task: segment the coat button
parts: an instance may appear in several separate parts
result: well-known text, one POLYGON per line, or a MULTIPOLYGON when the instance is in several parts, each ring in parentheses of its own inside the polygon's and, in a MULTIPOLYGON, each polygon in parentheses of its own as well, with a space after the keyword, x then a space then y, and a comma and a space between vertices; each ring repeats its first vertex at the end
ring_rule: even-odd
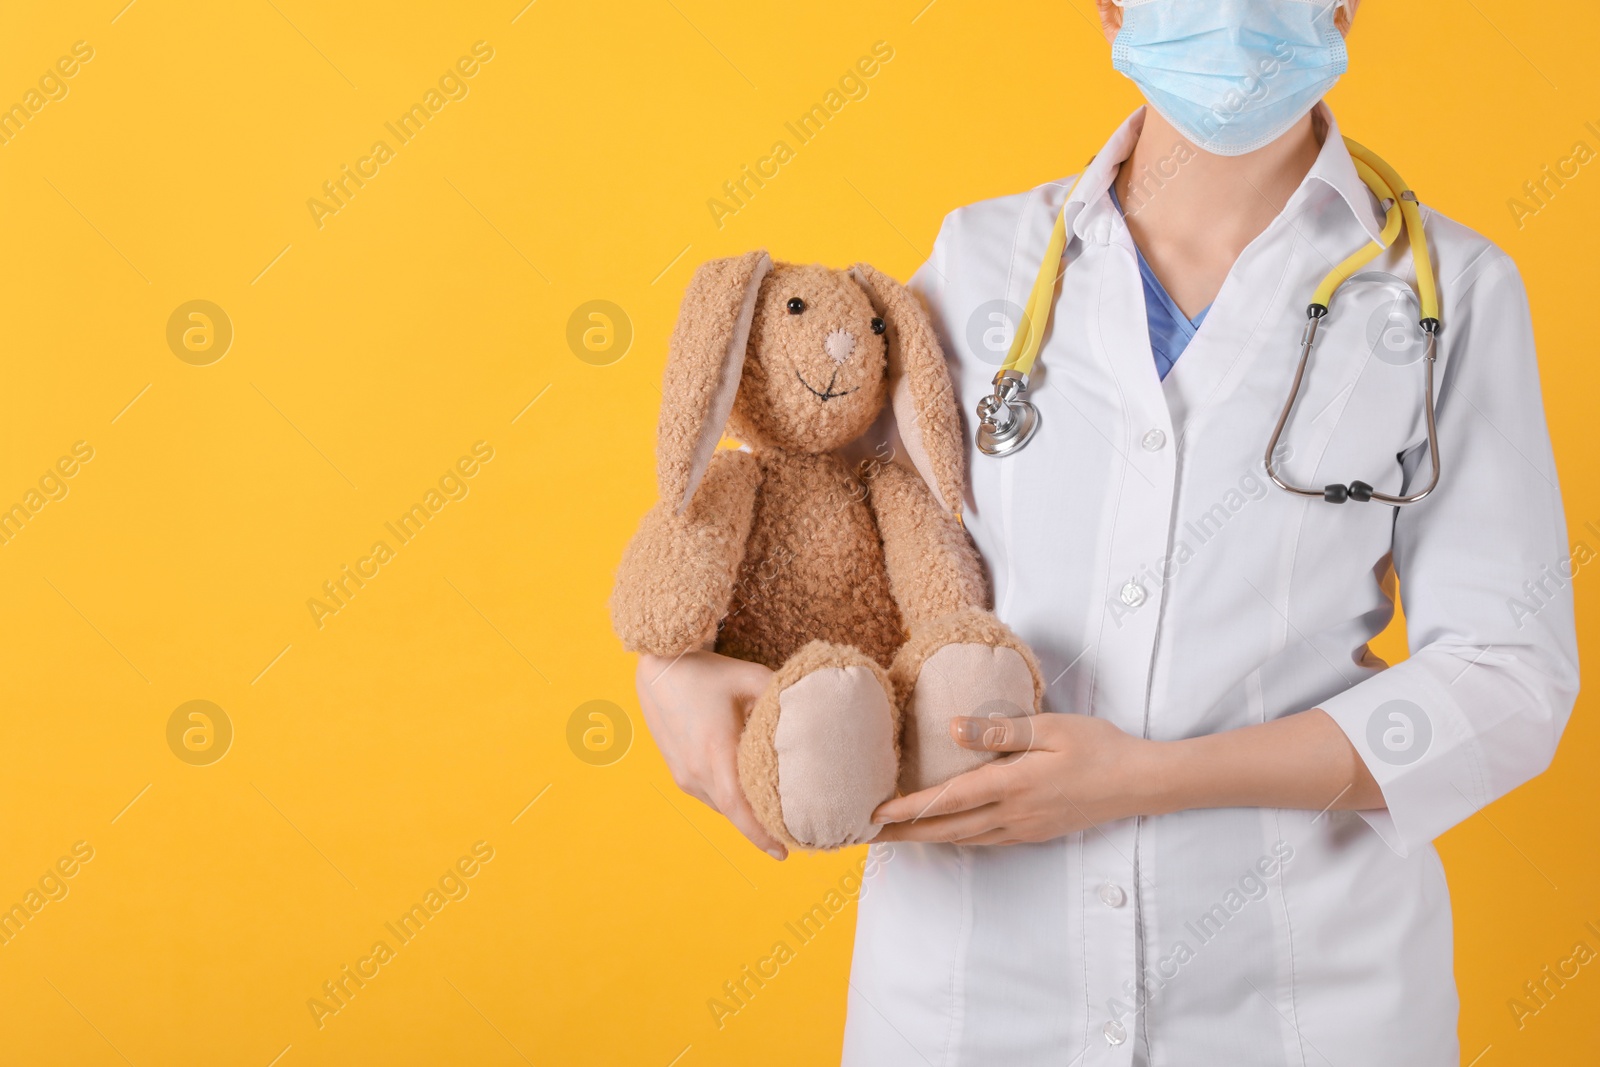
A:
POLYGON ((1126 1040, 1126 1030, 1123 1024, 1117 1020, 1112 1020, 1104 1023, 1103 1034, 1108 1044, 1112 1046, 1118 1046, 1126 1040))
POLYGON ((1119 908, 1127 901, 1126 893, 1120 886, 1110 882, 1105 882, 1098 890, 1099 897, 1104 904, 1112 908, 1119 908))
POLYGON ((1162 449, 1166 441, 1166 435, 1160 429, 1150 429, 1142 438, 1142 446, 1146 451, 1155 452, 1162 449))
POLYGON ((1130 607, 1136 607, 1142 604, 1146 598, 1146 593, 1143 587, 1136 581, 1131 580, 1120 590, 1120 598, 1124 604, 1130 607))

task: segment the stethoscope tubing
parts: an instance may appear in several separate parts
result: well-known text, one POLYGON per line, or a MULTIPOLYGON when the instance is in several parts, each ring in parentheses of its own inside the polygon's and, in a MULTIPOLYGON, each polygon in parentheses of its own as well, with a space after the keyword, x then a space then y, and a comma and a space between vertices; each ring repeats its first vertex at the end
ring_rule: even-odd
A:
MULTIPOLYGON (((1265 470, 1273 484, 1289 494, 1336 503, 1374 501, 1399 508, 1425 499, 1439 483, 1441 465, 1437 438, 1435 375, 1440 318, 1437 286, 1417 197, 1387 162, 1354 140, 1344 139, 1359 176, 1380 202, 1386 217, 1382 233, 1329 272, 1313 295, 1300 345, 1300 355, 1287 400, 1275 425, 1264 456, 1265 470), (1410 241, 1417 277, 1419 325, 1426 339, 1424 407, 1431 473, 1427 486, 1406 495, 1384 493, 1359 480, 1317 488, 1294 485, 1279 474, 1273 459, 1297 401, 1321 321, 1342 284, 1394 242, 1403 230, 1410 241)), ((1006 359, 993 381, 993 392, 979 400, 975 445, 981 453, 998 458, 1018 452, 1035 433, 1041 420, 1037 411, 1025 398, 1029 379, 1053 305, 1055 285, 1063 269, 1068 242, 1065 204, 1058 215, 1021 324, 1006 359)), ((1084 175, 1080 174, 1067 196, 1068 205, 1084 175)))
POLYGON ((1425 366, 1425 416, 1431 471, 1430 481, 1423 489, 1407 495, 1392 495, 1374 489, 1359 481, 1346 486, 1334 484, 1320 490, 1291 484, 1279 475, 1274 464, 1274 457, 1297 400, 1322 315, 1315 306, 1308 317, 1301 345, 1301 352, 1288 397, 1267 445, 1263 461, 1268 478, 1279 488, 1291 494, 1342 503, 1344 499, 1369 500, 1397 507, 1416 503, 1429 495, 1438 484, 1440 471, 1435 409, 1435 370, 1437 347, 1437 328, 1424 327, 1427 347, 1423 359, 1425 366), (1350 495, 1353 487, 1359 487, 1360 496, 1350 495))

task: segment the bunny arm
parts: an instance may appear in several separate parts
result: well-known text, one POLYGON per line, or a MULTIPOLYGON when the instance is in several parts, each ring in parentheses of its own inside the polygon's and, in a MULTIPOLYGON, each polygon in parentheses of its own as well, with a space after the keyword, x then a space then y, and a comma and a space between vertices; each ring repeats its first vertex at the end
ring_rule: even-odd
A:
POLYGON ((987 584, 980 560, 964 529, 939 505, 919 474, 892 462, 878 465, 869 478, 869 497, 881 536, 890 589, 909 631, 915 632, 921 624, 966 609, 987 608, 987 584))
POLYGON ((757 459, 747 452, 722 451, 715 454, 686 512, 678 514, 672 501, 661 501, 647 513, 623 555, 610 605, 614 629, 629 651, 673 657, 698 648, 709 647, 730 605, 751 529, 761 474, 757 459))

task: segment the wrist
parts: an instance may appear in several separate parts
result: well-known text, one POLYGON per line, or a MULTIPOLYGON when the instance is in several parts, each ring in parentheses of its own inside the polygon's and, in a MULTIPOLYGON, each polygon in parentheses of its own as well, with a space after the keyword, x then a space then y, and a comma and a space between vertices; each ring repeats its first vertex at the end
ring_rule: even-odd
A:
POLYGON ((1138 815, 1155 815, 1171 814, 1197 806, 1193 797, 1193 784, 1190 779, 1187 742, 1139 739, 1134 750, 1133 770, 1140 785, 1138 815))

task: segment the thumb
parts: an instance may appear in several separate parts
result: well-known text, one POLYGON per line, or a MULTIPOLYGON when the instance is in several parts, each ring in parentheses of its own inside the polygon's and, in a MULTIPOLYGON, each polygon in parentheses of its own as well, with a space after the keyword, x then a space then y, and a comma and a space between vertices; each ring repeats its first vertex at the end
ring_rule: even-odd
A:
POLYGON ((1029 715, 1008 717, 996 714, 986 717, 956 717, 951 720, 950 731, 952 738, 963 748, 975 751, 1006 752, 1024 752, 1036 748, 1044 747, 1035 726, 1036 716, 1029 715))

